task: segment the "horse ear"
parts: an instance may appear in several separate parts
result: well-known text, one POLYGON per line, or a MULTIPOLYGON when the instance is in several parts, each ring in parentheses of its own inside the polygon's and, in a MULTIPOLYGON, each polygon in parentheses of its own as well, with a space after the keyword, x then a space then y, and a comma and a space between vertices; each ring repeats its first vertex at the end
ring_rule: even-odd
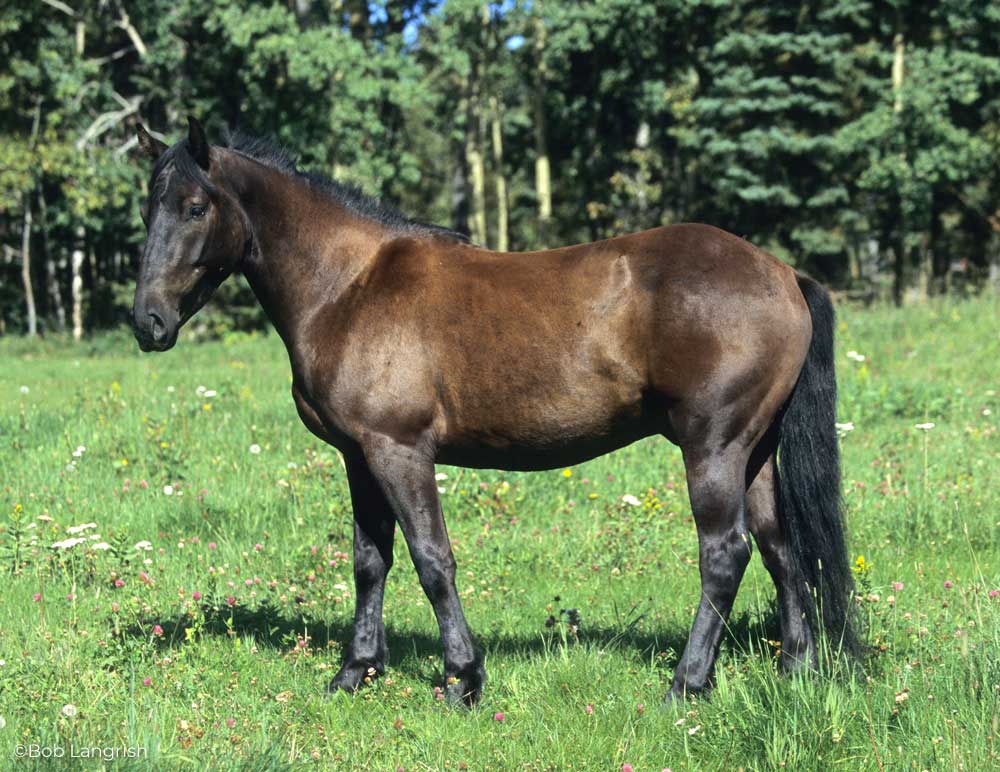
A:
POLYGON ((142 124, 136 124, 136 135, 139 148, 154 162, 158 159, 167 148, 166 144, 153 137, 145 128, 142 124))
POLYGON ((194 117, 190 116, 188 118, 189 125, 188 148, 192 156, 201 168, 207 171, 209 168, 209 144, 204 130, 200 123, 194 117))

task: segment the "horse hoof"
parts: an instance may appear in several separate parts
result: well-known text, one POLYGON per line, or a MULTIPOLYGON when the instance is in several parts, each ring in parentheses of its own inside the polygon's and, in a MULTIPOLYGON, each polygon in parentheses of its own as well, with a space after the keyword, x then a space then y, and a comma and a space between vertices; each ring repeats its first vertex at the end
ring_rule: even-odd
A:
POLYGON ((815 651, 807 644, 804 643, 799 645, 791 644, 786 648, 782 647, 781 660, 782 671, 786 674, 790 675, 801 672, 807 672, 814 669, 816 660, 815 651))
POLYGON ((344 691, 353 693, 365 686, 369 685, 378 677, 384 673, 384 667, 377 663, 354 662, 356 663, 345 663, 327 687, 327 694, 331 694, 344 691))
POLYGON ((485 671, 480 667, 471 672, 458 676, 452 676, 447 679, 445 693, 448 704, 452 706, 471 708, 477 704, 481 697, 483 683, 485 679, 485 671))
POLYGON ((698 699, 707 697, 710 691, 710 687, 693 688, 689 686, 685 687, 680 687, 674 684, 667 693, 664 699, 664 706, 671 709, 686 708, 692 698, 698 699))

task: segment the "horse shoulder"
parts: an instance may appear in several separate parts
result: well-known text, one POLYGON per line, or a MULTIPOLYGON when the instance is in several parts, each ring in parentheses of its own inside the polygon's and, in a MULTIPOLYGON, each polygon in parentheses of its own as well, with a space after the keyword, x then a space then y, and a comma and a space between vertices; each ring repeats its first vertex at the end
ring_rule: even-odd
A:
POLYGON ((421 239, 402 236, 380 245, 369 265, 354 282, 349 293, 315 312, 309 329, 310 349, 303 366, 305 396, 295 398, 311 405, 329 432, 360 443, 367 434, 383 434, 404 442, 413 442, 428 430, 435 420, 437 404, 432 365, 426 354, 419 308, 435 257, 421 239))

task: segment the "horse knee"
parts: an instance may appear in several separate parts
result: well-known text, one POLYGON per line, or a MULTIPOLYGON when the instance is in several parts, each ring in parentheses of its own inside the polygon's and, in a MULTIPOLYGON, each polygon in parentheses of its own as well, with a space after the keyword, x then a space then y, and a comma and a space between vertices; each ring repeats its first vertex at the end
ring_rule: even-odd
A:
POLYGON ((708 535, 701 539, 700 556, 701 577, 715 586, 727 587, 738 583, 750 560, 752 553, 752 542, 745 528, 734 527, 708 535))
POLYGON ((707 590, 727 593, 738 584, 752 554, 752 541, 747 520, 745 493, 741 478, 731 466, 717 463, 702 467, 689 481, 692 508, 698 531, 701 575, 707 590))
POLYGON ((356 585, 360 588, 366 589, 375 587, 384 582, 392 563, 386 563, 379 558, 373 559, 366 559, 358 560, 356 557, 354 565, 354 574, 356 585))
POLYGON ((442 600, 449 596, 453 589, 456 570, 456 563, 454 558, 450 553, 444 557, 429 555, 414 556, 414 562, 420 583, 432 604, 437 600, 442 600))
POLYGON ((752 552, 752 543, 743 493, 739 488, 724 484, 709 484, 700 486, 691 495, 693 513, 698 531, 701 551, 704 557, 744 559, 748 560, 752 552))

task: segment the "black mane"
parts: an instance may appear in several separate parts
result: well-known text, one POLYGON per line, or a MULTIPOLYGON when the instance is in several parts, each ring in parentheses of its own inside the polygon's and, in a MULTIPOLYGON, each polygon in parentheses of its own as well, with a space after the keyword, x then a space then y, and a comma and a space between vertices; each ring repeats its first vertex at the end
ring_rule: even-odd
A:
POLYGON ((263 164, 306 180, 314 187, 324 192, 339 203, 357 214, 391 228, 406 231, 420 231, 464 242, 470 241, 466 235, 447 227, 430 224, 408 218, 393 206, 365 193, 356 186, 339 182, 323 175, 299 170, 293 157, 283 148, 272 141, 238 132, 229 133, 224 146, 263 164))

